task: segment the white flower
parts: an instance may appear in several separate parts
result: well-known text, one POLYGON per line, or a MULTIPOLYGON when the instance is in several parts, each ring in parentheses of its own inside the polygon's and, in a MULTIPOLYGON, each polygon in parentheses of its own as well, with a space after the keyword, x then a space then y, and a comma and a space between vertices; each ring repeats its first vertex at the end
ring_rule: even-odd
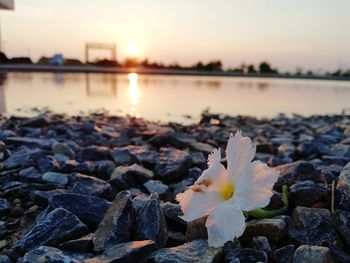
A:
POLYGON ((183 212, 183 219, 189 222, 209 214, 206 224, 208 235, 208 246, 217 247, 223 246, 226 242, 242 235, 245 229, 245 218, 242 211, 249 211, 267 206, 272 195, 272 188, 278 177, 277 172, 259 161, 252 162, 256 152, 255 146, 248 137, 243 137, 239 130, 234 137, 231 133, 226 149, 227 165, 227 170, 220 162, 221 158, 221 154, 219 149, 214 150, 212 154, 208 156, 208 167, 193 185, 183 193, 178 194, 176 198, 180 204, 183 212))

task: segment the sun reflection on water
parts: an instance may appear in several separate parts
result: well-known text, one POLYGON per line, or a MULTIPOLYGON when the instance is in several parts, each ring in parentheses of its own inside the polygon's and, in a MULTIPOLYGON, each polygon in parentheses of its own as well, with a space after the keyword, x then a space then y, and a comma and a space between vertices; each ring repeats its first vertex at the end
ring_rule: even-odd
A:
POLYGON ((130 108, 132 116, 136 116, 136 108, 138 104, 140 96, 140 93, 138 85, 138 77, 137 73, 130 73, 128 74, 129 84, 129 92, 131 108, 130 108))

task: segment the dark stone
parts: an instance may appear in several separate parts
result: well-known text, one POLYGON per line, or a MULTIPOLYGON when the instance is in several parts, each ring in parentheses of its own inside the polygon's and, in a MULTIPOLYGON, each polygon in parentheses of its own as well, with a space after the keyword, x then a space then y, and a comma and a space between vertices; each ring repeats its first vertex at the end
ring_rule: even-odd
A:
POLYGON ((110 200, 112 197, 112 190, 110 184, 106 182, 105 181, 94 177, 81 174, 73 174, 72 177, 78 181, 73 185, 72 190, 73 193, 88 195, 91 195, 103 198, 110 200))
POLYGON ((103 251, 108 247, 116 244, 129 241, 130 237, 130 233, 133 222, 133 213, 132 204, 133 204, 130 193, 127 191, 123 191, 118 194, 110 207, 107 212, 104 216, 95 233, 93 238, 94 248, 95 251, 103 251))
POLYGON ((329 263, 333 262, 331 254, 329 248, 325 247, 308 245, 303 245, 299 247, 298 247, 295 252, 293 258, 293 263, 308 263, 312 262, 323 263, 329 263))
POLYGON ((132 156, 136 159, 137 163, 141 164, 147 168, 148 168, 152 169, 155 165, 158 159, 158 156, 157 152, 150 150, 144 147, 138 146, 130 145, 125 147, 122 149, 127 149, 132 156))
POLYGON ((134 165, 126 166, 122 166, 116 167, 112 174, 110 179, 109 182, 114 185, 117 190, 123 190, 128 189, 137 185, 140 185, 153 178, 153 172, 137 164, 132 164, 134 165))
POLYGON ((23 169, 19 172, 19 176, 24 177, 30 181, 41 181, 42 176, 36 168, 32 167, 28 167, 28 168, 23 169))
POLYGON ((57 154, 61 154, 66 156, 70 159, 75 159, 75 153, 73 149, 66 144, 64 143, 57 142, 52 146, 52 150, 55 155, 57 154))
POLYGON ((192 134, 180 132, 174 132, 173 134, 172 132, 169 138, 171 140, 169 141, 170 145, 176 148, 181 149, 188 148, 193 144, 197 141, 196 140, 194 136, 192 134))
POLYGON ((5 255, 1 255, 0 258, 0 263, 12 263, 11 259, 7 256, 5 255))
POLYGON ((0 216, 2 216, 6 215, 10 212, 11 208, 11 205, 6 199, 0 198, 0 216))
POLYGON ((113 160, 116 165, 116 166, 132 164, 138 160, 131 154, 129 150, 125 149, 115 149, 113 150, 112 150, 110 154, 111 154, 113 160))
POLYGON ((186 238, 184 234, 180 232, 176 232, 169 230, 168 231, 168 238, 167 242, 166 247, 172 247, 181 245, 185 243, 186 242, 186 238))
POLYGON ((179 217, 182 216, 182 212, 181 207, 179 204, 169 203, 171 202, 161 203, 161 208, 165 217, 167 225, 170 226, 175 229, 184 233, 185 233, 187 224, 188 223, 179 217))
POLYGON ((350 213, 346 211, 337 210, 332 216, 332 217, 334 224, 334 225, 338 231, 342 236, 347 243, 350 248, 350 213))
POLYGON ((36 161, 36 163, 38 168, 42 173, 54 171, 58 171, 60 170, 60 166, 58 162, 53 156, 48 155, 41 158, 36 161))
POLYGON ((193 152, 190 154, 193 162, 193 165, 198 167, 202 169, 205 169, 207 166, 207 160, 202 152, 193 152))
POLYGON ((279 263, 292 263, 293 257, 295 250, 295 246, 293 245, 287 245, 274 251, 274 262, 279 263))
POLYGON ((92 196, 83 195, 71 193, 60 193, 53 195, 49 203, 54 208, 63 208, 69 211, 79 217, 81 221, 88 225, 91 230, 95 230, 98 226, 102 220, 110 205, 109 201, 92 196))
POLYGON ((77 154, 77 159, 80 161, 87 161, 87 160, 91 161, 106 160, 111 159, 110 153, 110 149, 108 147, 102 146, 98 146, 92 145, 94 146, 89 146, 85 148, 80 149, 78 153, 77 154))
POLYGON ((162 210, 161 210, 158 197, 154 194, 151 194, 148 199, 146 203, 142 209, 137 217, 136 222, 136 228, 135 235, 136 239, 140 240, 144 240, 148 239, 153 240, 158 248, 166 245, 167 239, 167 227, 165 219, 162 210))
POLYGON ((144 194, 140 194, 136 196, 135 196, 133 200, 133 205, 134 217, 137 218, 145 205, 146 204, 148 200, 148 196, 144 194))
POLYGON ((300 161, 296 162, 275 167, 275 168, 280 174, 278 180, 274 186, 274 190, 281 191, 283 185, 291 186, 292 185, 297 181, 302 181, 309 180, 322 183, 324 182, 324 179, 322 175, 315 168, 312 163, 300 161))
POLYGON ((256 236, 258 237, 253 237, 252 241, 253 241, 254 248, 257 250, 264 251, 268 257, 268 260, 271 261, 272 261, 273 258, 272 253, 272 249, 269 242, 268 238, 267 238, 263 236, 256 236))
POLYGON ((56 190, 44 191, 35 191, 31 193, 31 197, 36 204, 43 207, 48 206, 49 202, 50 199, 56 194, 62 193, 66 193, 70 192, 68 190, 60 189, 54 189, 56 190))
POLYGON ((305 182, 300 182, 292 185, 289 190, 290 190, 289 195, 289 199, 292 207, 298 206, 313 207, 324 207, 329 201, 330 196, 328 187, 323 185, 317 184, 311 181, 303 181, 305 182))
POLYGON ((67 174, 60 173, 56 172, 47 172, 42 175, 42 180, 52 183, 61 185, 65 185, 68 184, 68 178, 67 174))
POLYGON ((61 168, 60 171, 64 173, 72 173, 76 171, 77 171, 77 167, 79 163, 75 160, 65 160, 67 161, 63 161, 65 162, 61 164, 61 168))
POLYGON ((171 200, 171 193, 168 186, 162 183, 161 181, 157 180, 150 180, 143 184, 143 185, 146 189, 148 193, 156 193, 159 197, 162 200, 167 201, 171 200))
POLYGON ((49 213, 22 237, 16 245, 16 247, 19 251, 24 252, 31 250, 39 246, 44 245, 54 246, 68 240, 80 237, 88 232, 87 228, 75 215, 64 209, 58 208, 49 213))
POLYGON ((268 238, 271 242, 278 242, 283 238, 286 233, 286 226, 285 222, 281 219, 272 219, 264 218, 266 219, 261 219, 253 220, 246 222, 246 229, 242 237, 240 238, 243 240, 250 240, 252 237, 257 236, 264 236, 268 238))
POLYGON ((9 158, 6 159, 3 163, 3 169, 8 170, 16 168, 25 168, 31 166, 33 166, 33 155, 44 154, 46 154, 41 150, 36 149, 34 150, 29 150, 29 149, 25 147, 21 147, 11 154, 9 158))
POLYGON ((113 161, 107 160, 103 160, 101 161, 97 161, 95 164, 94 174, 99 178, 100 178, 106 181, 109 180, 111 175, 116 167, 116 166, 113 161))
POLYGON ((60 244, 58 248, 63 250, 79 252, 88 253, 93 252, 93 241, 92 243, 93 234, 91 233, 78 239, 70 240, 60 244))
POLYGON ((336 201, 336 207, 339 209, 350 211, 350 163, 348 163, 342 170, 340 174, 339 179, 337 184, 336 201))
POLYGON ((178 180, 179 179, 187 174, 192 164, 192 160, 190 156, 187 152, 171 148, 160 148, 160 157, 155 167, 155 173, 157 178, 166 183, 178 180))
POLYGON ((207 230, 205 225, 207 218, 207 216, 200 218, 192 221, 187 224, 186 235, 186 241, 191 241, 197 239, 207 239, 208 237, 208 235, 207 230))
POLYGON ((293 242, 297 245, 306 244, 315 245, 319 245, 325 241, 333 242, 340 239, 339 235, 334 228, 331 222, 331 215, 329 211, 325 209, 316 208, 296 207, 292 213, 292 224, 289 230, 289 236, 293 242))
POLYGON ((23 127, 31 127, 40 128, 45 127, 49 125, 49 119, 47 117, 43 116, 36 116, 38 117, 29 118, 25 120, 22 124, 23 127))
POLYGON ((75 263, 82 262, 91 257, 91 256, 92 255, 73 252, 62 251, 56 248, 48 246, 42 246, 30 251, 24 255, 22 263, 44 263, 48 262, 53 263, 75 263))
POLYGON ((145 240, 141 241, 135 241, 124 243, 116 244, 106 249, 102 255, 83 262, 88 263, 95 263, 99 262, 110 263, 132 263, 136 262, 141 263, 145 263, 149 255, 155 250, 155 246, 153 241, 149 240, 145 240))
POLYGON ((148 263, 187 263, 194 262, 209 263, 216 262, 220 257, 222 252, 222 248, 214 248, 208 247, 207 240, 194 240, 194 241, 186 243, 180 246, 169 248, 163 248, 154 252, 148 259, 148 263))
POLYGON ((246 263, 257 262, 266 263, 268 262, 268 258, 265 252, 249 248, 245 248, 241 249, 234 249, 230 251, 225 255, 224 262, 226 263, 233 262, 246 263), (236 260, 238 259, 239 261, 236 260))

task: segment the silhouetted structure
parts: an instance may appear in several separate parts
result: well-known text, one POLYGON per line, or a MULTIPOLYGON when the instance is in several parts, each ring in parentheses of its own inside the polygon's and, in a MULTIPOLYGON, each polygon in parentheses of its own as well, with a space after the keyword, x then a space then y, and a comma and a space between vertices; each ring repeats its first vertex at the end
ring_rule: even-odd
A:
POLYGON ((85 46, 85 59, 86 63, 89 63, 89 51, 92 49, 100 49, 109 50, 111 53, 111 61, 116 61, 117 59, 116 48, 116 44, 100 43, 86 43, 85 46))

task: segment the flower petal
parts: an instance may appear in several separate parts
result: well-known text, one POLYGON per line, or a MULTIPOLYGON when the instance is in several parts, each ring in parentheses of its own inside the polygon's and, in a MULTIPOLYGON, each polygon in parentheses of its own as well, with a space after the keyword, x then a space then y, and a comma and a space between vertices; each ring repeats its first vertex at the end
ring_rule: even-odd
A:
POLYGON ((214 149, 214 151, 209 155, 208 160, 208 169, 204 170, 202 174, 196 181, 193 185, 197 185, 207 186, 208 190, 211 190, 218 191, 220 187, 224 184, 228 182, 228 176, 227 171, 220 161, 221 161, 221 154, 219 149, 214 149))
POLYGON ((206 225, 208 233, 208 242, 209 246, 214 247, 222 247, 228 241, 232 241, 236 237, 238 237, 242 235, 245 229, 245 219, 242 211, 237 206, 233 206, 230 202, 224 202, 216 207, 209 216, 206 222, 206 225))
POLYGON ((258 161, 254 161, 247 170, 246 174, 240 178, 236 188, 236 191, 232 199, 236 202, 240 204, 242 211, 249 211, 253 210, 257 208, 262 208, 268 205, 270 201, 272 194, 272 189, 278 178, 278 174, 277 171, 269 167, 265 164, 258 161))
POLYGON ((179 203, 181 207, 183 214, 182 218, 186 221, 189 222, 207 215, 211 212, 220 201, 219 197, 217 192, 212 191, 200 192, 196 192, 191 188, 182 193, 178 194, 176 197, 176 199, 179 203))
POLYGON ((227 146, 226 151, 227 165, 227 169, 230 180, 236 185, 240 177, 245 171, 248 165, 250 164, 254 157, 256 152, 256 148, 249 137, 243 137, 241 131, 237 131, 234 137, 231 133, 227 146))

